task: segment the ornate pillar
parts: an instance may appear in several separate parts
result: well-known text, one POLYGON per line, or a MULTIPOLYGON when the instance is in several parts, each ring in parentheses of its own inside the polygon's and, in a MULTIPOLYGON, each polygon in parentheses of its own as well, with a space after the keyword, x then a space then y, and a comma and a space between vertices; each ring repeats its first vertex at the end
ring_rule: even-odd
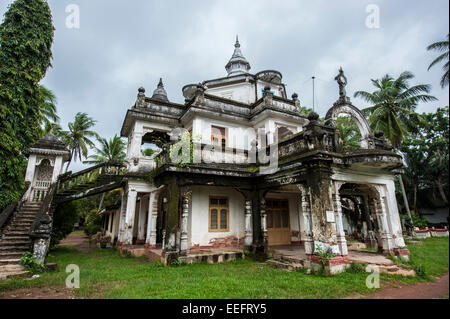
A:
POLYGON ((126 213, 124 227, 124 231, 122 244, 125 245, 132 245, 133 239, 133 233, 135 213, 137 193, 137 191, 133 189, 132 189, 128 191, 126 209, 126 213))
POLYGON ((188 249, 188 220, 189 208, 189 204, 191 200, 192 192, 188 190, 183 194, 182 199, 182 205, 181 224, 180 245, 180 255, 185 256, 187 255, 188 249))
POLYGON ((245 202, 245 246, 248 247, 252 246, 253 242, 253 235, 252 214, 252 201, 246 199, 245 202))
POLYGON ((118 246, 122 245, 122 244, 124 237, 125 229, 124 227, 126 215, 127 197, 127 192, 123 189, 122 188, 121 195, 121 207, 119 213, 119 221, 118 236, 118 240, 117 244, 118 246))
POLYGON ((180 189, 178 185, 178 181, 175 176, 168 179, 167 183, 168 197, 169 199, 166 216, 166 224, 164 236, 164 243, 163 256, 165 264, 172 264, 173 260, 178 258, 179 252, 177 246, 177 233, 179 229, 178 216, 179 218, 179 211, 180 189))
POLYGON ((305 232, 303 238, 304 236, 304 241, 305 253, 308 255, 312 255, 314 252, 314 243, 312 231, 311 213, 310 206, 310 196, 305 185, 299 184, 297 186, 301 193, 301 203, 302 215, 304 223, 305 232))
POLYGON ((334 184, 335 188, 335 192, 332 196, 334 204, 335 223, 336 227, 336 236, 340 254, 344 256, 348 255, 348 251, 346 242, 345 233, 343 227, 342 216, 342 212, 341 201, 339 191, 340 187, 345 183, 340 181, 335 181, 334 184))
POLYGON ((260 211, 261 225, 262 241, 265 248, 267 248, 268 244, 268 235, 267 226, 266 202, 264 198, 263 197, 260 201, 260 211))
POLYGON ((387 219, 387 215, 386 202, 385 192, 382 186, 375 186, 377 192, 377 196, 374 200, 374 204, 376 213, 379 230, 379 235, 383 253, 393 254, 395 246, 394 247, 393 240, 392 235, 391 235, 387 219))
POLYGON ((147 235, 146 242, 145 246, 152 249, 156 248, 156 244, 157 230, 156 231, 157 223, 158 209, 158 205, 160 190, 149 193, 148 212, 147 235))

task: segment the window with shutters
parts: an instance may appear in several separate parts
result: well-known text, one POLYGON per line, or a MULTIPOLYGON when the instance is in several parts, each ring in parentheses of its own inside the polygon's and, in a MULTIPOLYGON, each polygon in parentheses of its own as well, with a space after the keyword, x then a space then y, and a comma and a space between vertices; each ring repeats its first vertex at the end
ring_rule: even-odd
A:
POLYGON ((229 231, 229 216, 228 199, 223 197, 211 197, 209 200, 209 232, 225 232, 229 231))

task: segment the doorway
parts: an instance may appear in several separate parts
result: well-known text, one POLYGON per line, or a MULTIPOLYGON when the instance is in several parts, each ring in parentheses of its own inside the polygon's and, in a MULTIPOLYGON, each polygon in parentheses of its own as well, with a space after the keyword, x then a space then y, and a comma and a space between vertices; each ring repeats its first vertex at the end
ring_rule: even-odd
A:
POLYGON ((287 245, 291 244, 291 239, 289 211, 288 199, 267 199, 266 203, 268 239, 268 245, 287 245))

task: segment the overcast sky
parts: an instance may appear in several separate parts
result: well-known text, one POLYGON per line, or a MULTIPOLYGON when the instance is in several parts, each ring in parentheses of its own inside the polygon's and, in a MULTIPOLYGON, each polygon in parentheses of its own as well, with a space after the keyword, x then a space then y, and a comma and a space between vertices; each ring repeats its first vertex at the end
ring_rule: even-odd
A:
MULTIPOLYGON (((334 78, 341 65, 348 79, 347 92, 355 106, 362 108, 366 106, 364 102, 351 96, 357 90, 372 90, 370 79, 379 78, 388 73, 395 77, 405 70, 411 71, 416 77, 410 84, 424 83, 432 85, 432 94, 440 101, 418 105, 418 112, 430 112, 449 103, 448 89, 442 90, 438 84, 442 73, 441 64, 427 71, 428 65, 438 53, 426 51, 426 46, 433 42, 443 40, 449 29, 448 0, 419 1, 364 1, 360 0, 334 1, 276 1, 224 0, 220 1, 192 0, 187 1, 119 0, 49 0, 54 20, 55 34, 53 49, 53 68, 49 69, 42 83, 54 92, 58 99, 58 110, 64 130, 77 112, 86 112, 98 121, 95 128, 100 135, 108 138, 119 133, 127 109, 134 104, 138 88, 143 85, 147 95, 151 95, 162 76, 170 101, 184 103, 181 88, 186 84, 226 76, 225 65, 231 56, 236 34, 238 34, 243 54, 250 63, 252 73, 267 69, 274 69, 282 72, 289 97, 294 92, 298 93, 302 105, 312 106, 312 76, 316 76, 316 110, 323 116, 339 95, 334 78), (80 12, 80 29, 66 27, 66 7, 71 4, 78 5, 80 12), (369 28, 365 25, 368 14, 365 7, 370 4, 378 5, 380 28, 369 28)), ((0 0, 0 12, 2 17, 8 5, 13 0, 0 0)), ((78 161, 71 168, 77 170, 83 167, 78 161)))

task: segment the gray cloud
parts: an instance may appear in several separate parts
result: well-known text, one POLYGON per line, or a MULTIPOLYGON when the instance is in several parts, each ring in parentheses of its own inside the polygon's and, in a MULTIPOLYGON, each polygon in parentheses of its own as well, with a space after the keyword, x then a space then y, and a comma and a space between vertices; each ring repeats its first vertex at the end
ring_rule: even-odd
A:
MULTIPOLYGON (((371 90, 370 78, 379 78, 387 73, 397 76, 406 69, 417 75, 413 83, 430 83, 433 88, 432 94, 439 98, 439 102, 422 104, 418 108, 419 112, 434 111, 437 107, 450 104, 448 90, 442 90, 439 85, 442 70, 437 66, 427 72, 427 67, 437 54, 425 51, 426 46, 432 42, 442 40, 449 31, 448 0, 424 1, 362 1, 358 0, 338 1, 205 1, 195 0, 181 1, 49 0, 56 30, 55 34, 53 67, 42 82, 58 96, 58 110, 64 127, 79 111, 86 112, 98 121, 96 129, 102 136, 109 137, 119 133, 126 110, 134 103, 138 87, 144 86, 149 96, 157 84, 159 77, 163 77, 170 101, 184 103, 181 91, 183 85, 226 75, 224 66, 232 54, 235 34, 239 34, 242 50, 255 72, 265 69, 275 69, 281 71, 289 93, 297 92, 303 105, 312 106, 312 75, 316 76, 316 108, 322 116, 336 99, 338 94, 336 85, 333 80, 339 66, 343 67, 349 81, 348 90, 350 94, 357 90, 371 90), (78 30, 65 28, 66 6, 72 3, 80 7, 81 26, 78 30), (380 6, 380 29, 368 29, 364 23, 367 15, 365 8, 370 2, 380 6)), ((0 10, 2 15, 11 1, 1 1, 0 10)), ((362 108, 367 105, 360 100, 352 98, 355 105, 362 108)), ((72 168, 76 170, 84 166, 76 162, 72 168)))

